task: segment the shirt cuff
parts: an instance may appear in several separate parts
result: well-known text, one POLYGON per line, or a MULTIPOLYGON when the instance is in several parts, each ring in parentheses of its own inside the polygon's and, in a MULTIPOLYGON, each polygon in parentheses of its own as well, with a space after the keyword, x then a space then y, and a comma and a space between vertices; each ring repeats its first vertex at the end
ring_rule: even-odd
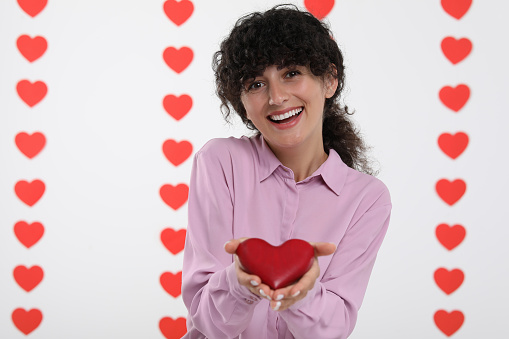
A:
POLYGON ((230 292, 237 300, 245 303, 249 305, 253 305, 254 306, 258 304, 262 298, 258 295, 254 294, 246 287, 240 284, 238 280, 236 272, 235 263, 233 263, 226 268, 226 274, 228 282, 230 288, 230 292))

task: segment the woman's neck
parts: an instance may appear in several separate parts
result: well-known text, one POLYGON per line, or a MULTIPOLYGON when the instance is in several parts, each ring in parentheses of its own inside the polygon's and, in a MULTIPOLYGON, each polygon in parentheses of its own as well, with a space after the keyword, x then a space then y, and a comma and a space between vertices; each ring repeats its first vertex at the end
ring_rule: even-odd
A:
POLYGON ((275 155, 283 165, 291 169, 294 174, 294 179, 297 183, 309 177, 313 173, 324 163, 328 156, 323 147, 323 143, 320 139, 320 142, 316 144, 304 143, 296 147, 280 149, 275 148, 267 143, 275 155))

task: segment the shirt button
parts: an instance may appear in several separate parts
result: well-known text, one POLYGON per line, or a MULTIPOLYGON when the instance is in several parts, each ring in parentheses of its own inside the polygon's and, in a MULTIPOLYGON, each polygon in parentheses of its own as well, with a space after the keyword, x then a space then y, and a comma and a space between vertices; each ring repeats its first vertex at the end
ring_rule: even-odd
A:
POLYGON ((245 302, 248 304, 253 304, 253 301, 249 299, 245 299, 245 302))

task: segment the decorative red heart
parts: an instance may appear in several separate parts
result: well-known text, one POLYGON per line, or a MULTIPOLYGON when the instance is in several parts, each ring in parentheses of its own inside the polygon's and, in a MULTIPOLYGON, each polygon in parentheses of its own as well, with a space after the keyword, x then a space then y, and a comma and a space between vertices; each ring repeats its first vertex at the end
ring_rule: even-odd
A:
POLYGON ((38 103, 46 96, 47 92, 47 87, 45 83, 41 81, 37 81, 33 83, 27 80, 22 80, 18 82, 16 88, 19 96, 28 106, 33 107, 38 103))
POLYGON ((174 274, 170 272, 164 272, 160 277, 160 283, 164 290, 171 295, 176 298, 181 294, 182 276, 182 272, 178 272, 177 274, 174 274))
POLYGON ((160 330, 166 339, 179 339, 183 337, 187 332, 186 325, 186 318, 180 318, 174 319, 169 317, 165 317, 160 320, 159 325, 160 330))
POLYGON ((41 267, 37 266, 32 266, 30 269, 22 265, 19 265, 14 269, 13 274, 15 280, 21 288, 28 292, 34 288, 42 281, 43 277, 43 271, 41 267))
POLYGON ((455 159, 460 155, 461 155, 468 145, 469 139, 467 134, 463 132, 457 132, 456 134, 452 135, 448 133, 444 133, 439 136, 438 140, 438 144, 441 150, 447 155, 453 159, 455 159))
POLYGON ((36 329, 40 324, 42 320, 42 314, 40 310, 36 309, 32 309, 28 311, 22 308, 18 308, 13 311, 12 316, 12 320, 15 326, 23 333, 27 335, 36 329))
POLYGON ((444 54, 449 61, 454 64, 457 64, 468 56, 472 49, 472 44, 470 40, 466 38, 462 38, 458 40, 453 37, 447 37, 442 40, 441 44, 441 48, 444 54))
POLYGON ((28 61, 32 62, 36 60, 44 54, 47 48, 47 42, 45 38, 40 36, 37 36, 33 38, 27 35, 21 35, 17 40, 17 47, 20 52, 28 61))
POLYGON ((334 5, 334 0, 304 0, 304 4, 307 10, 312 14, 318 19, 321 20, 329 14, 332 9, 334 5))
POLYGON ((29 248, 39 241, 39 239, 43 236, 44 230, 44 226, 39 222, 34 222, 30 224, 24 221, 18 221, 14 226, 14 232, 19 241, 26 247, 29 248))
POLYGON ((175 0, 167 0, 164 4, 163 8, 165 13, 171 21, 173 21, 178 27, 182 24, 192 15, 194 8, 192 1, 186 0, 177 1, 175 0))
POLYGON ((22 10, 26 12, 30 16, 34 17, 42 11, 45 7, 47 3, 47 0, 17 0, 18 3, 22 10))
POLYGON ((177 231, 171 228, 165 228, 161 233, 160 237, 163 244, 172 254, 176 255, 184 249, 185 244, 186 230, 182 229, 177 231))
POLYGON ((279 246, 275 247, 261 239, 255 238, 251 238, 242 242, 238 247, 236 253, 242 266, 246 272, 256 275, 266 284, 275 290, 289 285, 296 281, 311 268, 314 260, 314 249, 308 242, 298 239, 290 239, 279 246))
POLYGON ((19 132, 15 138, 15 142, 19 150, 26 156, 31 159, 37 155, 44 147, 46 142, 46 138, 43 134, 39 132, 35 132, 31 134, 31 135, 25 132, 19 132))
POLYGON ((181 47, 179 50, 173 47, 169 47, 164 50, 163 54, 163 58, 167 65, 173 70, 177 73, 180 73, 186 69, 189 65, 193 59, 194 54, 192 50, 188 47, 181 47))
POLYGON ((160 189, 160 195, 163 201, 174 210, 178 209, 187 202, 189 193, 189 187, 185 184, 179 184, 175 186, 168 184, 164 184, 160 189))
POLYGON ((163 143, 163 152, 165 156, 173 165, 177 166, 184 162, 191 155, 193 148, 191 143, 187 141, 176 142, 175 140, 169 139, 163 143))
POLYGON ((459 20, 469 9, 472 3, 472 0, 441 0, 441 4, 446 13, 459 20))
POLYGON ((178 97, 174 95, 167 95, 163 100, 163 106, 167 113, 177 120, 177 121, 181 119, 189 112, 191 108, 193 103, 192 98, 188 95, 184 94, 178 97))
POLYGON ((440 179, 436 184, 436 191, 442 200, 451 206, 457 202, 464 194, 466 190, 466 184, 462 179, 457 179, 452 182, 446 179, 440 179))
POLYGON ((442 245, 449 250, 451 250, 458 246, 462 242, 466 235, 466 229, 461 225, 456 225, 450 226, 444 223, 437 226, 435 232, 437 238, 442 245))
POLYGON ((469 87, 463 84, 459 84, 454 88, 450 86, 446 86, 441 89, 439 93, 439 97, 443 104, 450 109, 457 112, 465 105, 468 100, 470 95, 470 91, 469 87))
POLYGON ((440 268, 435 271, 434 275, 434 279, 439 288, 443 291, 448 295, 449 295, 460 287, 464 280, 464 273, 459 269, 454 269, 450 271, 444 268, 440 268))
POLYGON ((15 185, 15 192, 19 199, 29 206, 33 206, 40 199, 44 193, 45 189, 45 184, 40 180, 36 179, 31 182, 28 182, 24 180, 18 181, 15 185))
POLYGON ((464 321, 464 316, 462 312, 457 310, 450 312, 450 313, 444 310, 438 310, 434 315, 434 320, 436 325, 442 332, 448 336, 450 336, 456 332, 462 325, 464 321))

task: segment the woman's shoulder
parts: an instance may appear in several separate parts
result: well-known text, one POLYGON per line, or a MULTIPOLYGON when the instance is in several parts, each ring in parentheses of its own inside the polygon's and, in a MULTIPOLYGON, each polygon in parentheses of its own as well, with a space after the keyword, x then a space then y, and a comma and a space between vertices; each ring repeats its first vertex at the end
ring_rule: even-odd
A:
POLYGON ((347 178, 345 185, 353 191, 357 192, 362 195, 366 199, 371 200, 378 205, 391 204, 391 200, 390 193, 388 188, 384 182, 378 178, 372 175, 367 174, 348 167, 347 178))
POLYGON ((239 138, 234 137, 220 138, 214 138, 206 142, 196 154, 196 157, 204 157, 211 160, 213 159, 226 161, 225 160, 230 161, 232 159, 240 160, 244 157, 248 157, 253 151, 253 139, 248 137, 244 136, 239 138))

